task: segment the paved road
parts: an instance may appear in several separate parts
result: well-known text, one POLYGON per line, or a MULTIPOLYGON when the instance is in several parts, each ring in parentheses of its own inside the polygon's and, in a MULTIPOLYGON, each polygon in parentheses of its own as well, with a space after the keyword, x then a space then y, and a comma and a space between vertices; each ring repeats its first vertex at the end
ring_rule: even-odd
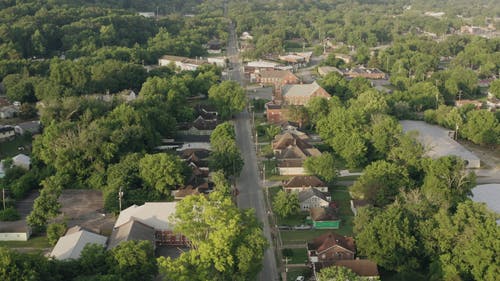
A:
MULTIPOLYGON (((264 195, 262 191, 255 150, 253 143, 251 130, 250 117, 245 108, 245 111, 237 115, 235 120, 236 140, 245 164, 239 178, 236 180, 236 186, 240 192, 238 196, 237 203, 239 207, 244 209, 251 208, 255 209, 256 215, 263 226, 263 233, 269 242, 270 246, 265 253, 263 264, 263 268, 259 276, 260 281, 271 281, 278 280, 278 275, 276 261, 270 230, 265 204, 264 195)), ((236 81, 243 85, 242 65, 240 61, 237 45, 237 38, 235 31, 234 23, 230 22, 227 52, 230 62, 229 79, 236 81)), ((225 6, 225 14, 227 14, 226 5, 225 6)))

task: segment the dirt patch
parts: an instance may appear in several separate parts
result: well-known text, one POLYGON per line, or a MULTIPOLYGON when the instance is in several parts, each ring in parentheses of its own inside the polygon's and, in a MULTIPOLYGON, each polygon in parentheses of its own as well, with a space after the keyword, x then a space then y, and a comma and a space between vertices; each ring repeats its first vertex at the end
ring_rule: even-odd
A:
POLYGON ((102 193, 101 191, 93 190, 64 190, 59 198, 59 201, 62 206, 60 210, 61 214, 54 221, 66 221, 68 227, 72 227, 78 225, 98 233, 109 234, 113 226, 115 219, 112 214, 106 214, 104 211, 104 203, 102 193))

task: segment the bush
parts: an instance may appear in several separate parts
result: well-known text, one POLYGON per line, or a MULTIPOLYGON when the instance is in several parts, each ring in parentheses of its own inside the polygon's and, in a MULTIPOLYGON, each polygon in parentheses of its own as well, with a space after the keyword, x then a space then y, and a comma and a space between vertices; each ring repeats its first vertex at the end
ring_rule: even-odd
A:
POLYGON ((16 209, 12 207, 10 207, 3 210, 1 210, 0 213, 0 221, 15 221, 20 219, 20 216, 16 209))
POLYGON ((66 231, 67 226, 66 225, 65 223, 52 223, 54 224, 50 224, 47 228, 47 237, 50 245, 55 245, 60 237, 63 236, 66 231))

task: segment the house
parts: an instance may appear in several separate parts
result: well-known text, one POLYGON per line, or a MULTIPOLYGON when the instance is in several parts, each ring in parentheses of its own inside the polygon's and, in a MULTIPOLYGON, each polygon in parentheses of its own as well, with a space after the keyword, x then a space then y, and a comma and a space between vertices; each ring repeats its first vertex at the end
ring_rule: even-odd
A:
POLYGON ((254 74, 264 70, 272 70, 276 69, 281 65, 278 63, 269 61, 259 60, 257 61, 252 61, 247 63, 244 67, 244 71, 246 76, 248 76, 251 80, 253 83, 256 79, 256 76, 252 74, 254 74))
POLYGON ((222 42, 217 39, 212 39, 206 44, 207 50, 208 53, 213 54, 218 54, 222 52, 221 47, 222 49, 222 42))
POLYGON ((269 123, 274 124, 279 124, 287 120, 287 118, 288 110, 279 102, 273 100, 265 104, 266 114, 266 118, 269 123))
POLYGON ((300 135, 289 132, 285 132, 276 136, 272 143, 272 147, 273 151, 278 158, 286 159, 287 158, 297 158, 305 160, 308 157, 321 155, 321 152, 313 146, 307 142, 307 139, 300 135))
POLYGON ((166 245, 175 246, 177 245, 182 246, 187 244, 187 240, 184 236, 173 232, 173 224, 170 220, 170 216, 174 214, 176 209, 176 202, 147 202, 140 206, 134 204, 121 212, 113 228, 113 232, 120 231, 120 227, 125 224, 130 222, 132 219, 137 221, 154 229, 155 231, 155 237, 154 239, 155 245, 166 245))
POLYGON ((105 246, 107 239, 107 237, 88 231, 78 226, 70 228, 64 236, 60 237, 50 255, 52 257, 58 260, 76 259, 80 258, 81 253, 85 246, 89 244, 95 244, 105 246))
POLYGON ((283 185, 283 189, 288 192, 297 192, 304 191, 310 188, 314 188, 322 192, 328 192, 328 188, 325 183, 315 176, 312 176, 308 175, 306 176, 295 176, 293 177, 287 182, 283 185))
POLYGON ((168 66, 172 63, 181 70, 193 71, 195 70, 200 66, 208 63, 208 61, 201 58, 197 58, 193 59, 184 57, 166 55, 162 57, 161 57, 158 62, 159 66, 168 66))
POLYGON ((27 241, 32 233, 32 228, 27 225, 25 221, 20 222, 18 221, 4 221, 0 223, 0 241, 27 241))
POLYGON ((313 208, 328 207, 330 203, 331 197, 326 195, 326 194, 312 187, 306 190, 298 192, 298 196, 300 207, 302 211, 307 211, 311 209, 309 208, 313 208))
POLYGON ((367 68, 363 66, 360 66, 353 68, 346 71, 345 74, 348 78, 353 78, 360 77, 368 79, 386 79, 386 74, 380 70, 376 68, 367 68))
POLYGON ((114 230, 113 231, 109 239, 107 247, 108 250, 112 249, 119 245, 120 243, 128 241, 143 241, 141 240, 150 241, 154 248, 155 246, 155 230, 156 229, 132 218, 126 223, 121 225, 114 230))
POLYGON ((15 117, 19 112, 19 108, 16 106, 13 105, 9 106, 5 106, 1 108, 0 109, 0 119, 7 119, 15 117))
POLYGON ((269 85, 275 85, 294 84, 298 84, 300 81, 298 77, 291 72, 286 70, 263 70, 256 75, 256 82, 259 83, 269 85))
POLYGON ((323 77, 332 72, 337 73, 343 76, 344 74, 341 70, 335 67, 329 66, 319 66, 317 70, 319 75, 323 77))
POLYGON ((306 105, 312 97, 322 97, 328 99, 331 97, 315 80, 312 84, 285 85, 281 89, 281 95, 285 104, 290 105, 306 105))
POLYGON ((26 155, 22 154, 19 154, 12 158, 13 162, 13 165, 19 167, 29 170, 30 169, 31 161, 30 157, 26 155))
POLYGON ((294 64, 305 64, 306 62, 304 57, 294 54, 288 54, 284 55, 280 55, 278 59, 287 63, 294 64))
POLYGON ((227 65, 227 61, 229 60, 225 57, 208 57, 207 59, 208 63, 212 64, 218 67, 225 68, 227 65))
POLYGON ((40 121, 26 121, 28 122, 24 122, 17 124, 14 128, 16 133, 22 135, 29 133, 33 135, 38 134, 41 132, 41 126, 40 121))
POLYGON ((483 105, 484 104, 480 101, 474 100, 463 99, 461 100, 456 100, 455 102, 455 106, 459 108, 470 104, 474 106, 475 109, 481 109, 481 108, 483 105))
POLYGON ((11 126, 0 126, 0 142, 7 141, 11 140, 15 138, 15 128, 11 126))
POLYGON ((219 123, 217 119, 205 119, 201 116, 199 116, 192 122, 179 124, 178 129, 178 133, 182 135, 201 135, 210 136, 213 131, 219 123))
POLYGON ((342 260, 353 260, 356 253, 354 238, 340 235, 333 232, 328 232, 316 238, 311 242, 307 244, 309 261, 323 267, 332 265, 336 262, 342 260))
POLYGON ((273 153, 274 153, 278 161, 277 165, 280 175, 305 175, 306 173, 303 167, 303 163, 306 158, 313 156, 317 156, 321 155, 321 152, 306 141, 308 140, 303 138, 305 137, 289 132, 284 133, 276 136, 272 144, 273 153))
POLYGON ((335 209, 328 207, 326 208, 322 207, 317 208, 310 208, 309 213, 310 211, 310 216, 311 222, 314 228, 319 229, 338 229, 340 226, 340 220, 336 213, 335 209))
POLYGON ((352 260, 340 260, 335 262, 333 266, 339 266, 348 268, 361 278, 363 280, 379 280, 379 275, 378 268, 376 263, 370 260, 364 259, 356 259, 352 260))

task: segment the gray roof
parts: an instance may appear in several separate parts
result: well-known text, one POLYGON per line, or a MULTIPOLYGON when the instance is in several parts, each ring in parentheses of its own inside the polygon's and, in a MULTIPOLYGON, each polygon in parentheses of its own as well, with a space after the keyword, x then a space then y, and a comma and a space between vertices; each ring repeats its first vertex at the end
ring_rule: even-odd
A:
POLYGON ((140 206, 134 205, 129 207, 121 212, 114 226, 116 228, 124 224, 129 222, 132 218, 152 227, 157 230, 169 230, 173 229, 173 225, 170 221, 169 217, 175 213, 176 207, 177 202, 147 202, 140 206))
POLYGON ((107 237, 99 235, 89 231, 85 230, 78 230, 80 231, 73 232, 60 238, 52 251, 50 255, 56 259, 60 260, 71 259, 78 259, 82 251, 87 244, 96 244, 100 245, 105 246, 106 241, 107 237))
POLYGON ((288 97, 292 97, 296 96, 301 97, 301 96, 306 97, 310 96, 313 93, 320 88, 321 88, 319 84, 315 81, 313 83, 309 84, 302 84, 288 85, 284 85, 282 89, 282 93, 283 97, 287 96, 288 97))
POLYGON ((110 237, 108 245, 108 249, 114 248, 123 242, 132 240, 137 241, 145 240, 150 241, 154 244, 155 234, 155 230, 151 227, 136 220, 132 219, 130 221, 114 229, 110 237))
POLYGON ((470 162, 480 160, 477 156, 468 150, 449 136, 450 130, 445 129, 438 126, 432 125, 422 121, 416 121, 404 120, 400 121, 404 132, 412 131, 416 131, 420 134, 416 137, 423 146, 428 150, 426 154, 432 158, 437 158, 450 155, 454 155, 470 162))
POLYGON ((303 202, 308 199, 314 196, 316 196, 324 200, 324 201, 328 201, 326 195, 322 192, 315 188, 312 187, 308 189, 303 191, 300 191, 298 195, 299 201, 299 202, 303 202))

